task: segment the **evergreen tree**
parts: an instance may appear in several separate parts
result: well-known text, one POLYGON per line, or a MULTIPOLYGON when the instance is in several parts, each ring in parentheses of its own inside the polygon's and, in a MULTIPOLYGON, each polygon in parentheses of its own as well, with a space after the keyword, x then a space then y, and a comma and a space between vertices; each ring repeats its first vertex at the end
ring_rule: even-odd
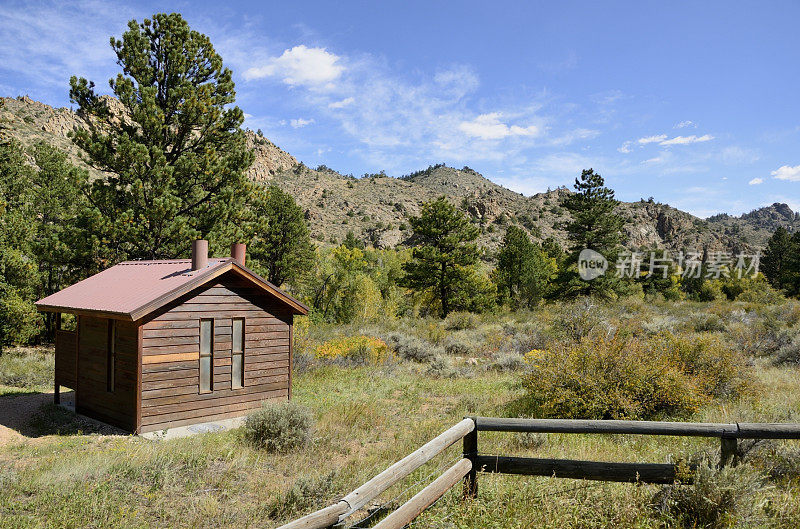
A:
POLYGON ((249 208, 251 215, 253 236, 249 243, 249 254, 254 263, 254 268, 265 273, 267 280, 279 287, 285 282, 295 282, 299 276, 309 269, 314 260, 314 248, 310 238, 303 211, 296 203, 293 197, 274 185, 267 187, 255 184, 249 208))
POLYGON ((784 277, 786 292, 789 296, 800 296, 800 232, 796 232, 791 236, 790 243, 790 249, 788 258, 786 260, 786 271, 784 277))
POLYGON ((564 252, 554 237, 550 236, 545 239, 542 243, 541 248, 544 254, 548 257, 553 259, 556 263, 560 263, 564 257, 564 252))
POLYGON ((613 297, 623 292, 624 286, 615 273, 614 265, 622 240, 622 230, 625 220, 616 210, 618 202, 615 198, 613 190, 605 186, 604 179, 592 169, 583 170, 580 177, 575 180, 574 188, 575 192, 564 199, 561 205, 571 214, 571 220, 564 225, 570 245, 570 252, 565 261, 565 268, 562 272, 559 279, 561 294, 566 296, 585 295, 598 295, 604 297, 613 297), (609 268, 604 275, 591 281, 581 281, 577 273, 578 257, 583 248, 593 250, 601 254, 608 260, 609 268))
POLYGON ((796 253, 796 247, 792 244, 792 239, 786 229, 782 227, 778 227, 768 241, 760 262, 760 270, 774 288, 782 290, 790 286, 790 265, 793 253, 796 253))
POLYGON ((41 320, 32 303, 36 290, 36 267, 33 259, 31 247, 35 232, 35 227, 31 215, 31 198, 28 192, 33 178, 33 168, 26 162, 24 150, 18 141, 0 142, 0 355, 3 346, 15 342, 25 342, 39 331, 41 320))
POLYGON ((361 240, 357 239, 353 231, 349 229, 342 244, 342 245, 349 249, 364 249, 365 245, 361 240))
POLYGON ((420 216, 411 218, 410 223, 413 230, 412 242, 417 245, 413 250, 411 260, 403 264, 405 275, 402 279, 403 284, 410 288, 429 292, 438 300, 440 312, 443 318, 452 310, 459 284, 472 276, 471 269, 477 262, 480 254, 475 242, 479 234, 479 228, 473 226, 462 212, 458 210, 443 196, 439 199, 423 204, 420 216))
POLYGON ((180 14, 157 14, 141 23, 131 20, 121 39, 111 38, 111 45, 122 71, 109 84, 118 101, 96 95, 93 82, 72 77, 70 96, 86 119, 87 127, 73 133, 73 141, 84 151, 86 162, 106 173, 106 178, 95 180, 88 190, 88 196, 96 215, 96 229, 101 233, 110 252, 109 259, 173 257, 189 253, 189 239, 206 236, 222 228, 243 202, 245 173, 254 156, 246 147, 244 134, 240 127, 244 118, 241 110, 234 105, 235 95, 231 72, 223 63, 207 36, 191 29, 180 14))
POLYGON ((81 190, 89 175, 70 164, 66 154, 51 146, 41 142, 26 150, 16 140, 0 144, 0 335, 0 341, 24 343, 38 338, 42 330, 53 331, 53 318, 50 313, 44 317, 36 311, 33 302, 77 281, 95 270, 92 238, 86 234, 84 213, 86 203, 81 190))
POLYGON ((510 302, 513 307, 525 306, 532 307, 536 305, 545 294, 549 278, 555 268, 553 260, 546 257, 539 246, 531 241, 525 231, 516 226, 511 226, 507 230, 497 258, 496 280, 499 297, 501 302, 510 302))

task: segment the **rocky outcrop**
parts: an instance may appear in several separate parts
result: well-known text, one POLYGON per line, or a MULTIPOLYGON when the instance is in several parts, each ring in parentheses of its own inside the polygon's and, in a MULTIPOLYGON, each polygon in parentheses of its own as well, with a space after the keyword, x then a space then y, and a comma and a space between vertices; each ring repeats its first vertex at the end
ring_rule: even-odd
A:
MULTIPOLYGON (((349 230, 369 244, 387 248, 405 242, 409 234, 408 217, 418 214, 422 203, 444 196, 463 209, 481 229, 479 242, 491 255, 500 245, 507 226, 511 224, 523 226, 536 241, 553 236, 563 247, 568 244, 562 225, 570 218, 561 203, 571 192, 564 187, 527 197, 493 183, 471 168, 458 169, 441 165, 435 165, 402 178, 393 178, 380 174, 358 179, 342 175, 326 167, 312 170, 259 134, 246 130, 247 143, 256 156, 248 175, 253 181, 274 183, 293 195, 304 210, 312 233, 320 244, 331 244, 342 241, 349 230)), ((730 250, 761 248, 778 225, 794 232, 800 225, 800 218, 785 204, 777 203, 739 217, 722 215, 701 219, 666 205, 651 200, 619 204, 618 213, 629 220, 625 225, 626 245, 631 248, 644 248, 730 250)), ((46 141, 67 152, 77 164, 85 167, 75 146, 68 137, 69 132, 87 124, 80 116, 66 108, 53 108, 24 96, 19 98, 0 98, 0 138, 16 138, 27 146, 39 141, 46 141)), ((108 97, 108 103, 116 115, 124 115, 119 101, 108 97)), ((104 175, 88 168, 98 179, 104 175)))

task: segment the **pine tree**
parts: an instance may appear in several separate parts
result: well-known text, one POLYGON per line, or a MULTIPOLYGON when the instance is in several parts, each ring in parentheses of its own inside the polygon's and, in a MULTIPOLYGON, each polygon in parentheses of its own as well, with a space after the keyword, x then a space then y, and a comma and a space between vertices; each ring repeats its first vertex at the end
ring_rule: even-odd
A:
POLYGON ((423 204, 420 216, 408 219, 414 232, 412 240, 417 246, 413 249, 411 260, 403 264, 405 275, 402 279, 403 284, 409 288, 428 291, 437 298, 441 315, 444 317, 452 310, 460 281, 467 281, 473 276, 471 268, 477 263, 480 253, 475 242, 479 234, 479 229, 471 224, 464 214, 443 197, 439 199, 423 204))
POLYGON ((532 242, 524 230, 516 226, 511 226, 507 230, 497 258, 496 281, 499 295, 501 302, 510 302, 513 307, 525 306, 533 307, 541 300, 546 291, 549 279, 555 268, 554 260, 546 258, 539 245, 532 242))
POLYGON ((559 281, 561 294, 566 296, 585 295, 598 295, 604 297, 613 297, 624 291, 624 286, 614 272, 614 264, 622 242, 624 219, 616 210, 618 204, 613 190, 605 186, 604 179, 592 169, 583 170, 580 177, 575 180, 574 188, 575 192, 564 199, 561 205, 571 214, 571 220, 564 225, 570 245, 570 252, 565 261, 566 268, 562 271, 559 281), (590 281, 580 281, 577 271, 578 255, 584 249, 593 250, 601 254, 608 260, 609 270, 602 276, 590 281))
POLYGON ((297 205, 293 197, 276 186, 265 187, 255 184, 249 208, 252 220, 251 229, 253 236, 249 243, 249 253, 256 270, 264 271, 267 280, 279 287, 285 282, 294 282, 313 264, 314 252, 303 210, 297 205))
POLYGON ((800 232, 795 232, 791 237, 789 247, 790 248, 788 257, 786 260, 786 270, 784 278, 786 293, 791 296, 800 296, 800 232))
POLYGON ((353 231, 349 229, 342 244, 342 245, 349 249, 364 249, 365 245, 361 240, 357 239, 353 231))
POLYGON ((123 71, 108 82, 117 100, 96 95, 93 82, 72 76, 70 96, 88 122, 87 127, 73 133, 73 140, 84 152, 87 163, 107 173, 107 177, 95 180, 87 193, 97 218, 96 230, 102 234, 110 251, 109 259, 174 257, 188 252, 190 238, 204 237, 221 228, 243 203, 245 174, 254 156, 246 147, 244 133, 240 128, 244 118, 242 110, 234 106, 235 94, 231 71, 224 66, 208 37, 191 29, 180 14, 157 14, 141 23, 131 20, 121 39, 111 38, 111 46, 123 71))
POLYGON ((797 251, 793 246, 791 237, 786 229, 782 227, 778 227, 768 241, 760 262, 760 270, 774 288, 782 290, 788 287, 790 282, 790 263, 793 253, 797 251))

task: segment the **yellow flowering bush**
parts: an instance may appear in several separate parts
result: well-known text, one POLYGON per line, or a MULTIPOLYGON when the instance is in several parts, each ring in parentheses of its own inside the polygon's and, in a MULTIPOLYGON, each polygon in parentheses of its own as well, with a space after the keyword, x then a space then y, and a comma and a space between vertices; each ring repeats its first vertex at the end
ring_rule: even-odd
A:
POLYGON ((656 419, 673 416, 689 416, 711 398, 736 396, 747 389, 743 363, 738 355, 710 339, 678 339, 670 336, 647 339, 615 336, 558 346, 550 350, 533 350, 525 355, 526 372, 523 376, 527 405, 534 416, 547 418, 614 419, 656 419))
POLYGON ((385 363, 394 358, 394 354, 384 341, 370 336, 360 335, 356 336, 340 337, 325 342, 319 345, 314 352, 316 357, 330 360, 343 359, 359 363, 366 363, 376 365, 385 363))

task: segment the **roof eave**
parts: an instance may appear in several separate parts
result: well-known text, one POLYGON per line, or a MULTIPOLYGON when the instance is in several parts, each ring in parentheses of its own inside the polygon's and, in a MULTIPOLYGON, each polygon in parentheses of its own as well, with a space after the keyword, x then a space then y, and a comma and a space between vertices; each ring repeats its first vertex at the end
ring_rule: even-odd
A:
POLYGON ((131 313, 119 312, 94 309, 79 308, 63 306, 50 305, 35 303, 36 308, 41 312, 63 313, 88 316, 94 316, 127 321, 135 321, 131 313))
POLYGON ((301 315, 308 315, 310 308, 292 296, 286 293, 250 269, 239 264, 238 262, 232 261, 232 264, 236 270, 245 274, 251 279, 261 284, 262 288, 267 290, 295 310, 294 314, 301 315))

